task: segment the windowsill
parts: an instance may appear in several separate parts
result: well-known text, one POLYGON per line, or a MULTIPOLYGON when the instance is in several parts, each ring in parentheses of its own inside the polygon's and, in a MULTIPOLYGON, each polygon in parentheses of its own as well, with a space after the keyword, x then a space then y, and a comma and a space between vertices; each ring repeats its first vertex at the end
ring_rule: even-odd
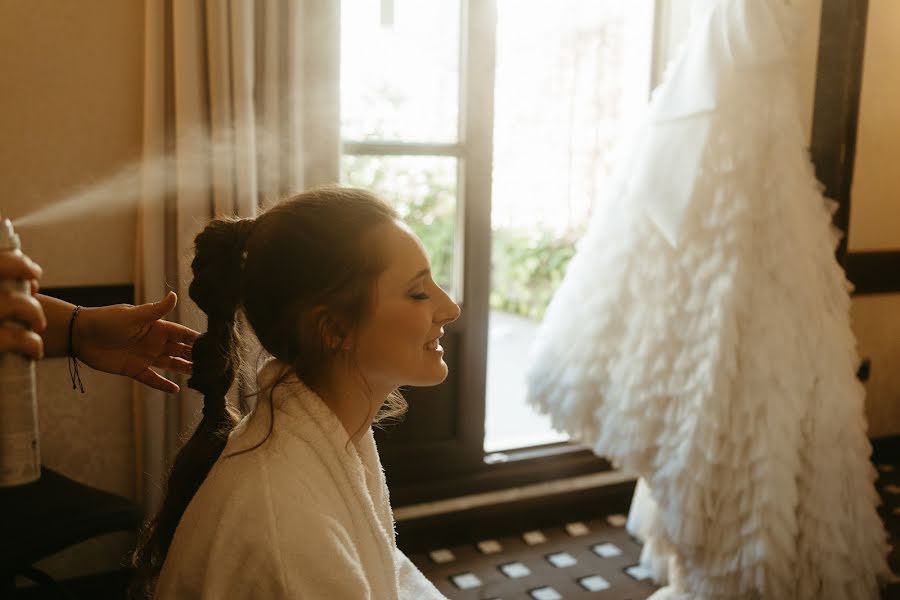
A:
POLYGON ((535 485, 543 485, 572 478, 613 472, 617 473, 609 462, 596 456, 587 448, 566 443, 520 449, 503 453, 489 453, 477 468, 447 475, 438 479, 424 477, 422 473, 393 473, 388 470, 388 481, 391 491, 392 502, 395 507, 407 506, 535 485))
POLYGON ((516 502, 520 502, 626 483, 633 483, 636 477, 617 470, 608 471, 536 483, 493 491, 471 494, 440 500, 399 507, 394 510, 394 515, 397 522, 424 518, 516 502))
POLYGON ((396 508, 394 514, 396 521, 397 540, 404 552, 423 552, 442 547, 469 544, 474 540, 512 535, 531 529, 558 527, 563 523, 589 520, 601 515, 626 514, 629 510, 636 483, 618 470, 591 475, 580 476, 539 484, 396 508))
POLYGON ((589 451, 589 448, 580 444, 574 444, 566 442, 538 446, 486 453, 483 461, 487 465, 517 463, 515 462, 537 459, 545 459, 557 456, 570 456, 589 451))

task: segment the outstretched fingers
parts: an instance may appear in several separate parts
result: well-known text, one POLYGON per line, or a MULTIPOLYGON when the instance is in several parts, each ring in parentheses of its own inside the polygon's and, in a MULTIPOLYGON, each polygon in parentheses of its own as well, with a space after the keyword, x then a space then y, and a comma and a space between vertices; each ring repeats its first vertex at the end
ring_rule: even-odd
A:
POLYGON ((159 358, 154 362, 153 366, 167 371, 185 374, 191 374, 192 370, 192 362, 180 358, 168 356, 164 356, 159 358))
POLYGON ((192 329, 180 324, 168 321, 161 321, 165 328, 169 342, 184 344, 189 345, 193 344, 200 335, 200 333, 192 329))
POLYGON ((192 357, 192 346, 188 344, 173 342, 167 342, 164 349, 164 353, 170 357, 179 358, 190 361, 192 357))
POLYGON ((177 393, 180 389, 178 385, 155 372, 151 368, 146 368, 135 376, 134 379, 143 384, 151 388, 167 393, 177 393))

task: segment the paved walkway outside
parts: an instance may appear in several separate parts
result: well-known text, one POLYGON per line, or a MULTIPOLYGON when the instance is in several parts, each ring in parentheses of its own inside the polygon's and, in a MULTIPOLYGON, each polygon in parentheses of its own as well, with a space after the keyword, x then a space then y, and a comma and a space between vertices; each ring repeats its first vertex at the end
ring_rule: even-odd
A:
POLYGON ((492 452, 567 440, 568 436, 550 429, 549 418, 535 413, 525 402, 525 371, 528 354, 536 333, 538 324, 534 321, 520 316, 491 310, 489 320, 489 332, 487 374, 485 451, 492 452))

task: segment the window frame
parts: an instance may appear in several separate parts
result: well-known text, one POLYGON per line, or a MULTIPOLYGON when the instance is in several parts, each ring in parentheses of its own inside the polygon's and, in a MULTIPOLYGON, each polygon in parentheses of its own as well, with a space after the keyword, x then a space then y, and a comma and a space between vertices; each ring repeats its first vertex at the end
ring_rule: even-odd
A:
MULTIPOLYGON (((391 488, 393 505, 400 506, 612 470, 612 465, 585 447, 567 441, 492 453, 484 452, 490 277, 490 257, 494 93, 497 23, 497 0, 460 0, 460 64, 458 137, 456 143, 342 140, 341 155, 400 156, 451 156, 457 158, 457 250, 463 258, 455 261, 454 292, 463 310, 460 319, 446 328, 445 343, 450 371, 449 380, 437 388, 450 389, 454 411, 453 437, 434 441, 393 442, 390 433, 376 431, 381 457, 391 488)), ((651 36, 650 54, 656 63, 658 28, 655 19, 661 0, 642 0, 652 22, 647 26, 651 36)), ((430 401, 431 392, 418 388, 412 410, 430 401)), ((647 62, 647 91, 649 95, 653 66, 647 62)))

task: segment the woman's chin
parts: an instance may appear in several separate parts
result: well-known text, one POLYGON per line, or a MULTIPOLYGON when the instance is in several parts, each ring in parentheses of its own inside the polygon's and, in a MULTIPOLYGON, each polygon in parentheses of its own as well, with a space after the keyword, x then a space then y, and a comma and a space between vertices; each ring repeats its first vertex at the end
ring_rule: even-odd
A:
POLYGON ((429 369, 429 373, 424 373, 413 382, 407 384, 416 387, 427 387, 439 385, 448 377, 449 370, 446 364, 442 360, 439 367, 429 369))
POLYGON ((438 379, 434 384, 435 385, 442 383, 447 377, 449 373, 449 368, 447 364, 441 359, 440 363, 438 379))

